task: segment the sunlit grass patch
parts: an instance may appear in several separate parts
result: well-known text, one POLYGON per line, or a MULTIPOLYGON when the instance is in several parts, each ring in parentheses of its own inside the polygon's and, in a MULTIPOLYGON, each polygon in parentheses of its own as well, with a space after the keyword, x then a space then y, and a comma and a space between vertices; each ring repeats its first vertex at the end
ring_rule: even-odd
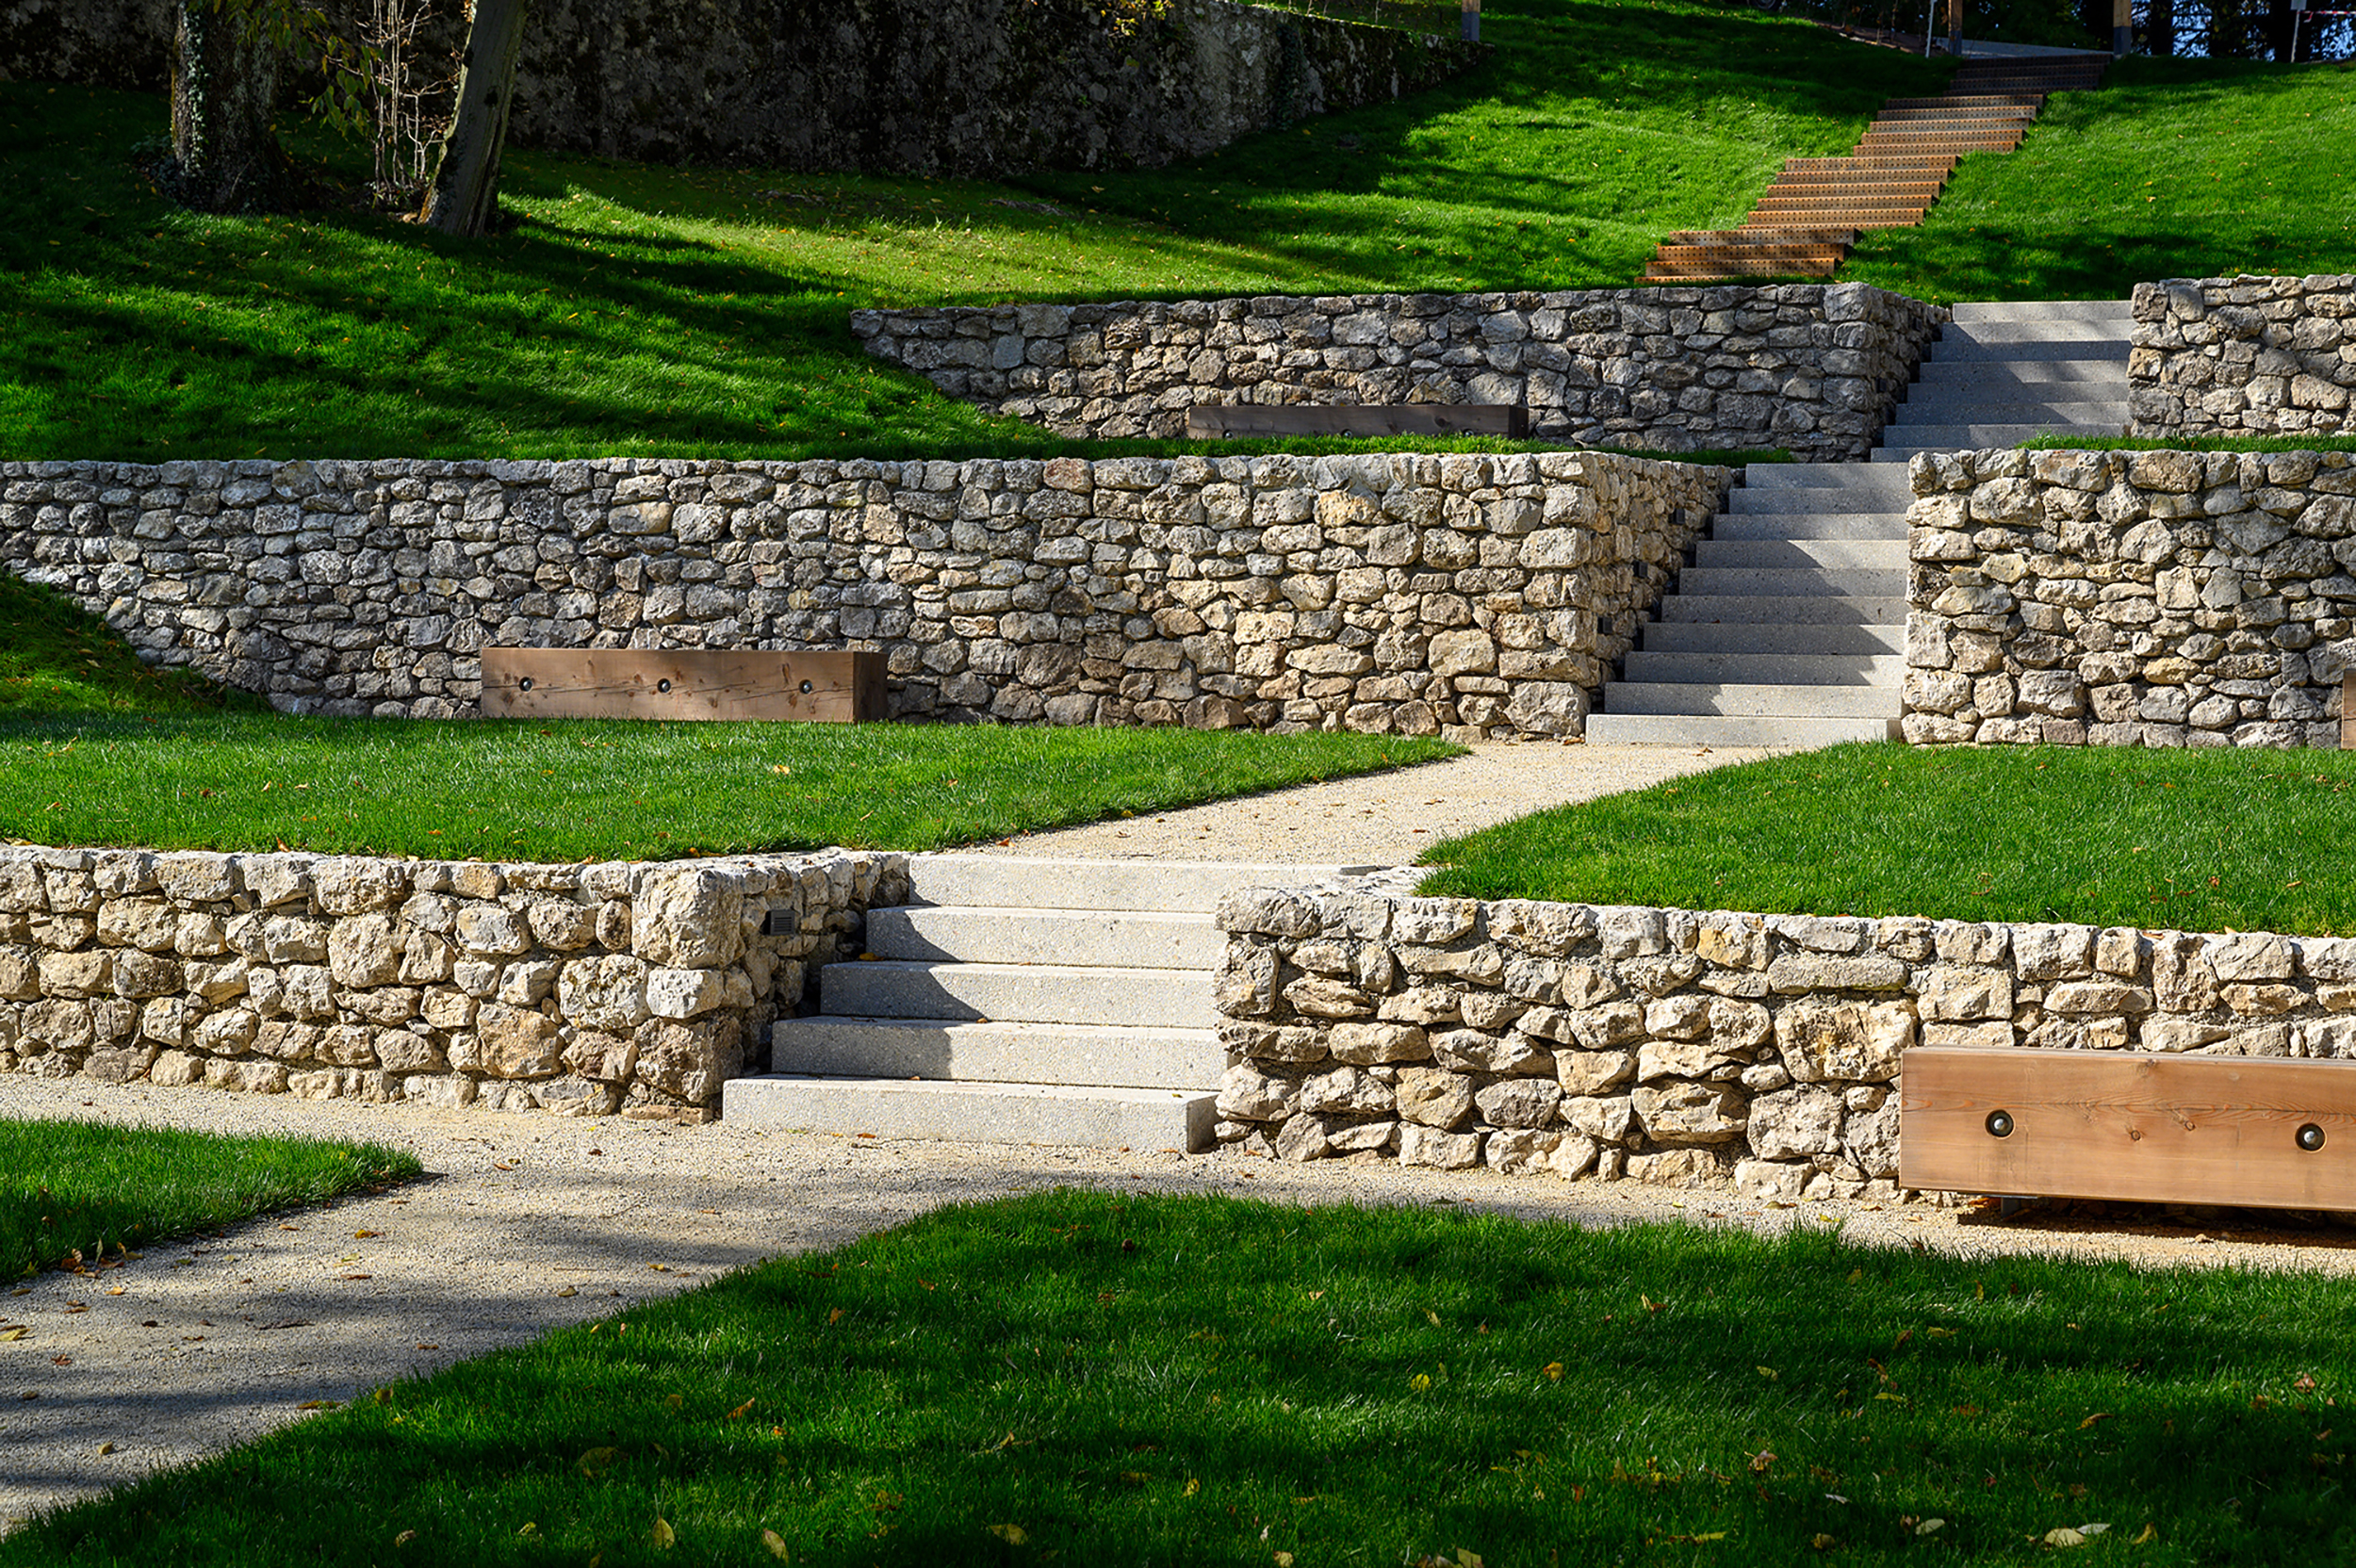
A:
POLYGON ((78 1259, 89 1265, 188 1232, 225 1225, 280 1207, 325 1200, 419 1174, 414 1155, 378 1146, 292 1137, 231 1137, 209 1134, 78 1121, 0 1119, 0 1281, 78 1259))
POLYGON ((1526 817, 1432 847, 1425 891, 1487 898, 1519 897, 1736 910, 2089 923, 2202 931, 2261 929, 2298 934, 2356 934, 2356 890, 2345 871, 2356 858, 2356 815, 2348 807, 2356 756, 2318 750, 2154 750, 2105 747, 1925 748, 1861 743, 1742 764, 1526 817))
POLYGON ((1778 1563, 2032 1560, 2070 1530, 2086 1559, 2168 1564, 2331 1559, 2345 1532, 2337 1396, 2352 1391, 2344 1346, 2356 1308, 2344 1281, 1852 1248, 1806 1210, 1781 1239, 1683 1227, 1575 1228, 1482 1216, 1065 1192, 946 1210, 843 1249, 779 1261, 422 1379, 358 1392, 352 1407, 42 1519, 0 1544, 0 1563, 183 1562, 285 1561, 952 1563, 1778 1563))
POLYGON ((1461 748, 1432 739, 1315 733, 1286 736, 1157 728, 511 721, 457 722, 230 716, 202 719, 92 715, 0 721, 0 834, 43 843, 350 853, 520 860, 640 859, 831 845, 928 850, 1453 756, 1461 748))

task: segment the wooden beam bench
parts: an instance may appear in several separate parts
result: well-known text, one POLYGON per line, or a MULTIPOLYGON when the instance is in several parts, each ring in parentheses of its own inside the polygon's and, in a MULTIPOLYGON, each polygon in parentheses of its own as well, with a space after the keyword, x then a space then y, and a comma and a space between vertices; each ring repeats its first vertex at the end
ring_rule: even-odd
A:
POLYGON ((852 723, 882 719, 886 712, 884 654, 859 651, 581 649, 488 647, 482 649, 482 713, 486 717, 589 717, 671 720, 788 721, 852 723))
POLYGON ((1903 1056, 1899 1184, 1907 1189, 2272 1208, 2356 1210, 2356 1061, 2053 1050, 1917 1047, 1903 1056))
POLYGON ((1529 412, 1525 406, 1479 404, 1311 405, 1198 405, 1187 410, 1186 436, 1190 439, 1252 438, 1299 436, 1495 435, 1514 440, 1529 437, 1529 412))

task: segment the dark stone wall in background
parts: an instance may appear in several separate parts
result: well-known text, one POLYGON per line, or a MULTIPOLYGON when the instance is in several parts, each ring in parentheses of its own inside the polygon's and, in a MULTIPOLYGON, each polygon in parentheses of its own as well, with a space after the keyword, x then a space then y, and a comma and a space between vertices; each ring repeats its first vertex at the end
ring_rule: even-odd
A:
MULTIPOLYGON (((632 159, 982 176, 1035 169, 1157 165, 1203 154, 1293 118, 1389 100, 1437 84, 1481 57, 1481 45, 1212 0, 1171 0, 1161 16, 1122 19, 1083 0, 540 0, 528 34, 511 132, 519 144, 632 159)), ((114 88, 160 89, 168 78, 172 0, 0 0, 0 79, 51 79, 114 88)))

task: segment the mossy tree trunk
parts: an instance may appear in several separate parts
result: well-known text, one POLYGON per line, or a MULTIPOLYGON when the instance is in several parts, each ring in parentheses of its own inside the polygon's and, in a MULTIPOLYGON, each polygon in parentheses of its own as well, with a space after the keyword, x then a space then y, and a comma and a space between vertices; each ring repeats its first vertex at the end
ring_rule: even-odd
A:
POLYGON ((210 212, 253 210, 278 205, 285 195, 288 168, 272 125, 279 75, 277 52, 268 35, 229 0, 180 0, 172 86, 172 125, 176 193, 187 205, 210 212))
POLYGON ((486 233, 496 217, 498 178, 530 0, 475 0, 456 105, 423 214, 426 224, 447 234, 472 237, 486 233))

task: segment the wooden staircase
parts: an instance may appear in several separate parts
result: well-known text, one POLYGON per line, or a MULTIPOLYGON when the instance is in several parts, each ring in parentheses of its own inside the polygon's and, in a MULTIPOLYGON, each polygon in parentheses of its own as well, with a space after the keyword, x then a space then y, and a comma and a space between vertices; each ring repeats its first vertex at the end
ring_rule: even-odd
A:
POLYGON ((1944 96, 1890 99, 1848 157, 1791 159, 1738 230, 1677 232, 1666 237, 1640 281, 1651 283, 1717 282, 1758 277, 1831 277, 1864 229, 1918 225, 1939 195, 1958 158, 1968 152, 2011 152, 2052 92, 2098 88, 2109 56, 2087 54, 1968 60, 1956 69, 1944 96))

